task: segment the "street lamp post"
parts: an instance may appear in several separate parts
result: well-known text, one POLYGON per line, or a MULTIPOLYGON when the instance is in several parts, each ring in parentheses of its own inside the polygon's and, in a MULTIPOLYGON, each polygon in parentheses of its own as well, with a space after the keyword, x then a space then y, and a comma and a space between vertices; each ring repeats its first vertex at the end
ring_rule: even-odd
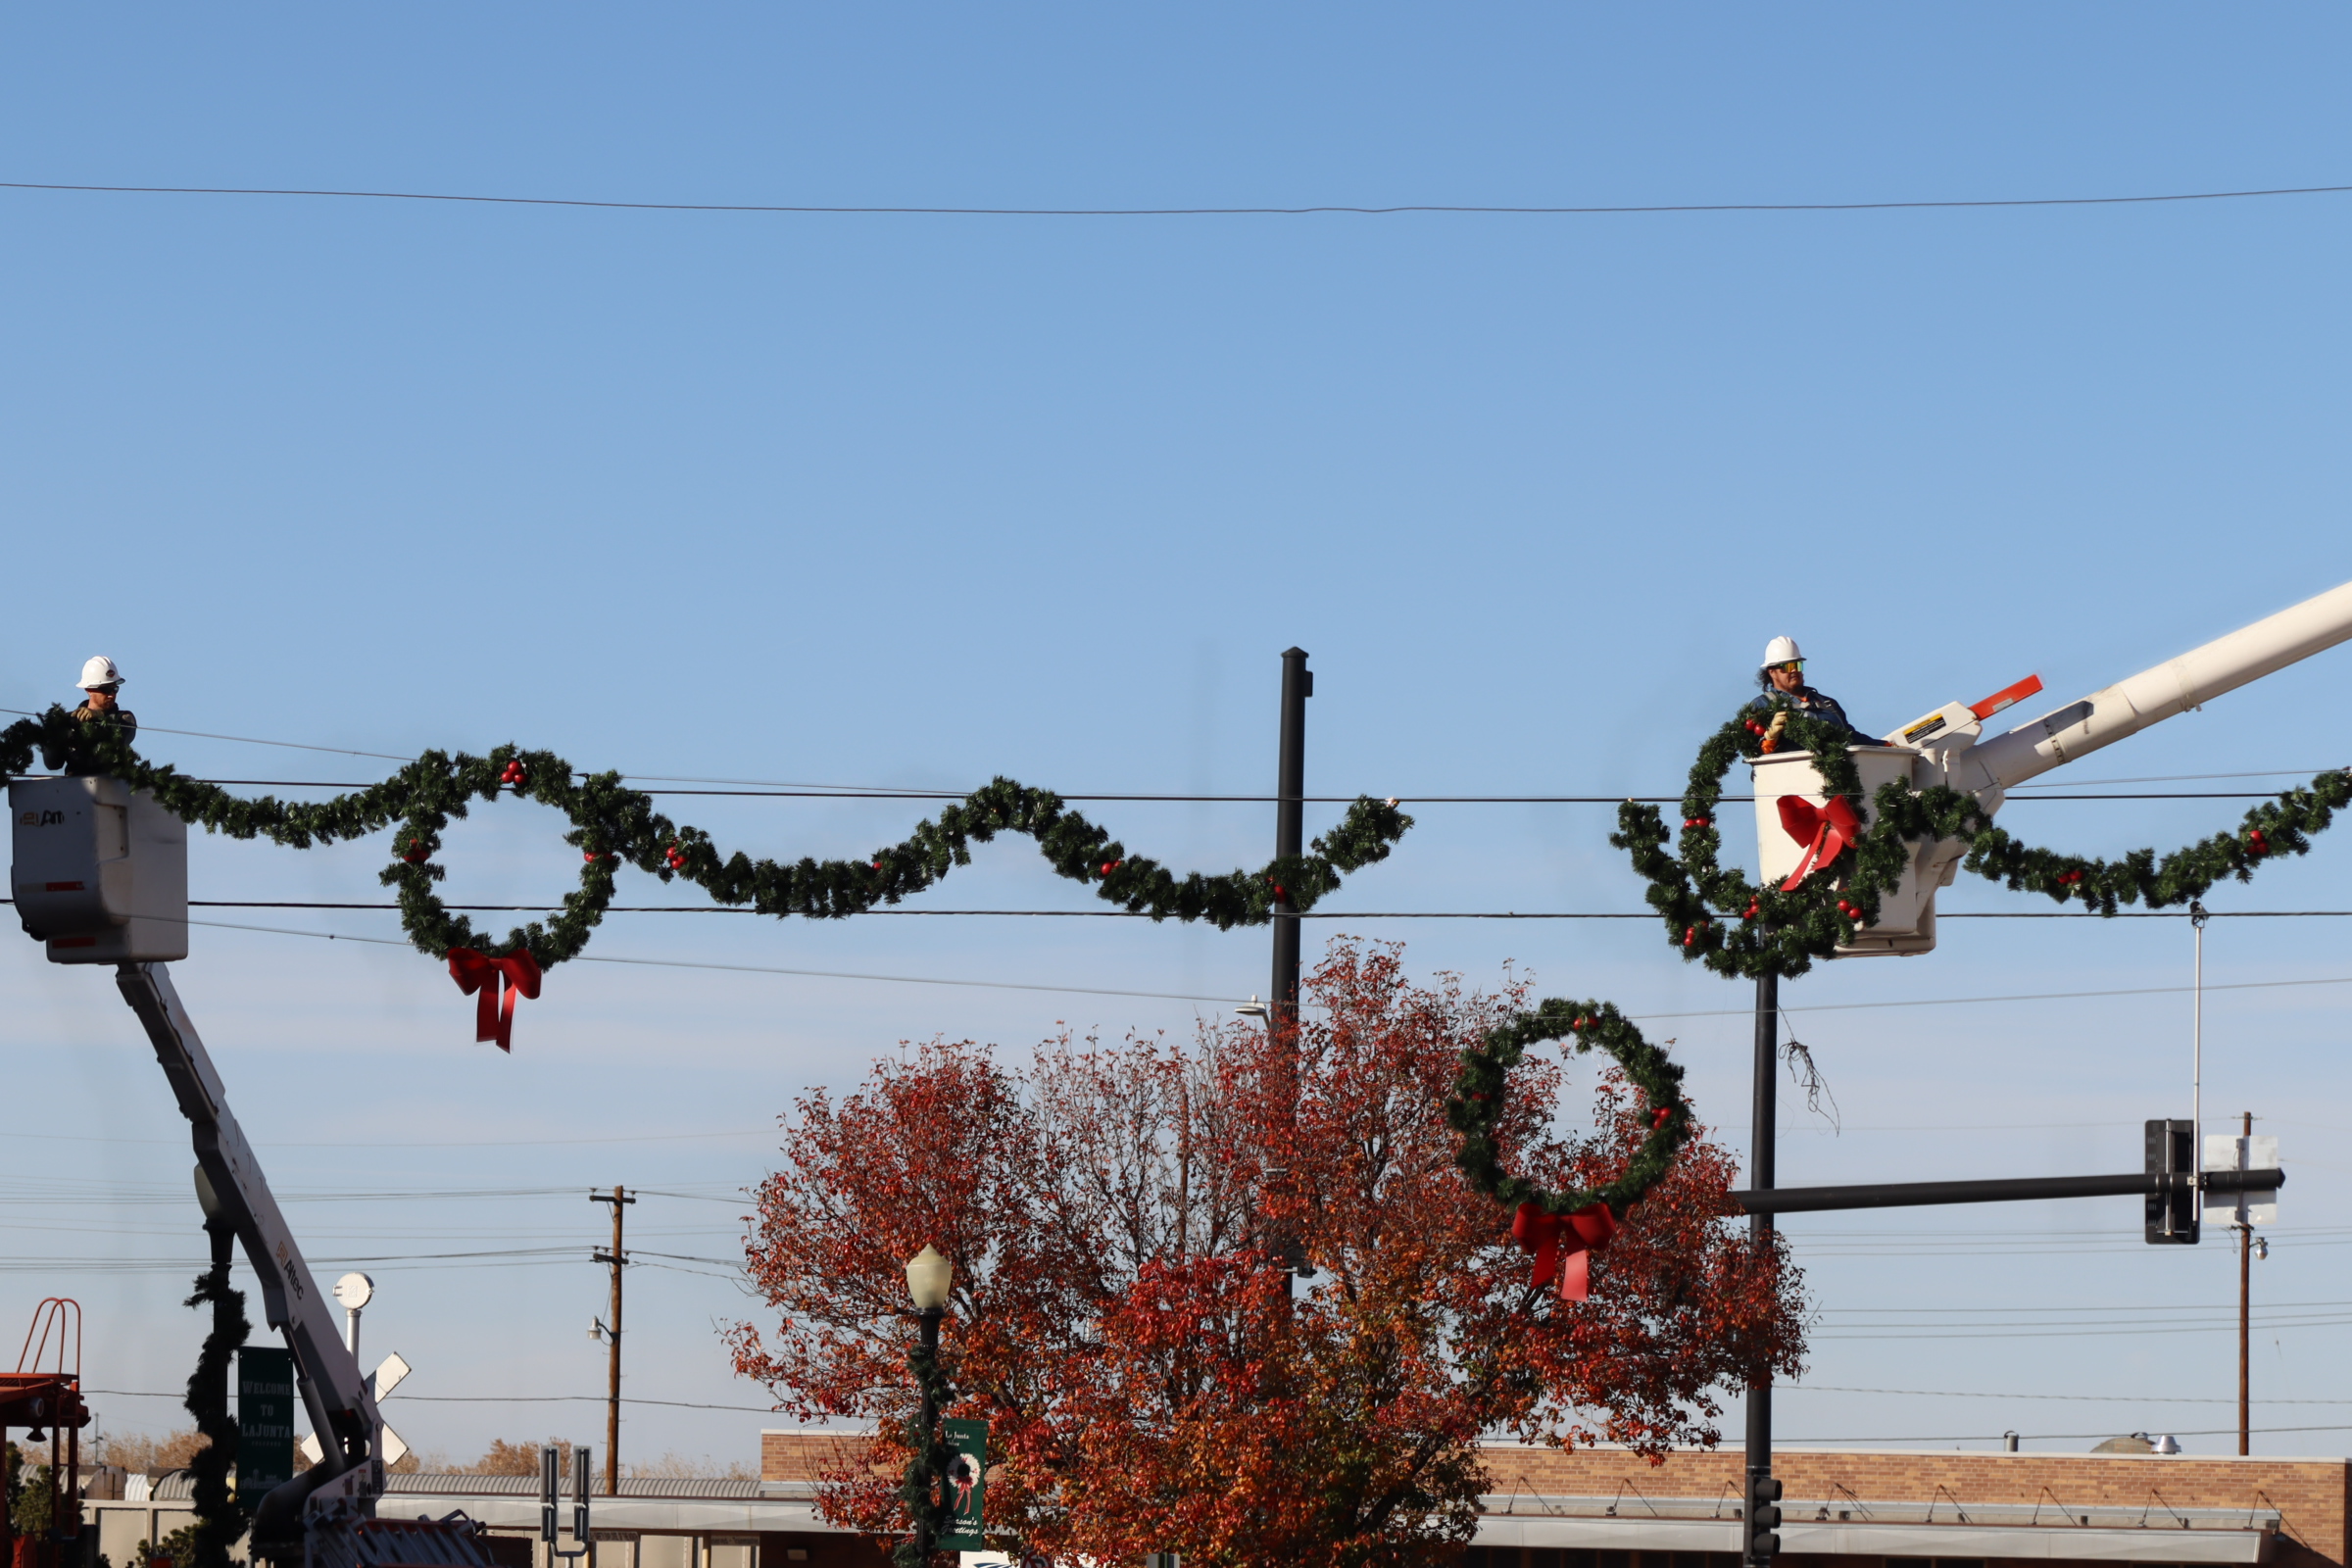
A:
POLYGON ((934 1396, 941 1324, 953 1278, 953 1264, 928 1244, 905 1266, 909 1294, 917 1312, 920 1338, 915 1365, 920 1396, 920 1429, 925 1485, 923 1502, 914 1509, 915 1542, 920 1561, 928 1564, 933 1549, 934 1524, 931 1498, 938 1480, 931 1463, 940 1413, 934 1396))

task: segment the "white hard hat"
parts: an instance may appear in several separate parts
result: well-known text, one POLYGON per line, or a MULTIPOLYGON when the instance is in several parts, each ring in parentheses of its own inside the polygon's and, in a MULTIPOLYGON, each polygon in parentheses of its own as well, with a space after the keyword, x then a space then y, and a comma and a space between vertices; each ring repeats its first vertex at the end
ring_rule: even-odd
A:
POLYGON ((106 656, 94 656, 85 662, 77 684, 80 689, 88 690, 103 686, 121 684, 124 679, 112 659, 106 656))
POLYGON ((1767 644, 1761 667, 1768 667, 1791 662, 1802 662, 1803 656, 1797 644, 1792 638, 1784 635, 1775 637, 1767 644))

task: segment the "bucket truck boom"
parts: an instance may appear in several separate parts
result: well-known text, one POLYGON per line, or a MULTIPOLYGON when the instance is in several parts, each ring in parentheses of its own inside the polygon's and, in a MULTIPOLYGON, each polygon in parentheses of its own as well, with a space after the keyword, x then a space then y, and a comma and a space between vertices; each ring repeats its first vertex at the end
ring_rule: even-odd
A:
MULTIPOLYGON (((1882 744, 1851 748, 1864 787, 1866 826, 1877 819, 1872 799, 1882 785, 1900 778, 1921 789, 1941 785, 1972 795, 1988 814, 1998 810, 2008 789, 2352 638, 2352 583, 2344 584, 1980 743, 1984 720, 2007 706, 2014 692, 2038 690, 2037 679, 1974 706, 1952 703, 1888 735, 1882 744)), ((1841 956, 1931 952, 1936 944, 1935 893, 1952 883, 1968 846, 1957 839, 1916 844, 1901 885, 1882 901, 1879 919, 1837 952, 1841 956)), ((1794 871, 1805 849, 1785 831, 1776 803, 1788 795, 1826 805, 1823 782, 1810 753, 1767 755, 1753 761, 1760 871, 1775 882, 1794 871)))
POLYGON ((260 1283, 267 1322, 285 1335, 297 1371, 297 1388, 321 1447, 319 1462, 263 1498, 254 1526, 257 1541, 283 1540, 301 1535, 306 1504, 340 1503, 348 1517, 365 1517, 383 1487, 380 1417, 371 1389, 342 1338, 334 1307, 319 1289, 225 1098, 225 1089, 163 964, 124 962, 118 967, 117 986, 145 1030, 192 1132, 205 1207, 228 1219, 260 1283))
POLYGON ((454 1520, 393 1527, 373 1521, 375 1498, 384 1491, 384 1429, 372 1388, 341 1335, 334 1306, 320 1291, 227 1102, 224 1086, 168 973, 167 962, 187 956, 186 826, 151 798, 106 777, 14 779, 8 788, 13 831, 12 891, 26 933, 46 943, 52 962, 114 965, 121 993, 143 1027, 193 1135, 198 1195, 209 1216, 229 1222, 260 1284, 268 1325, 283 1334, 296 1369, 298 1390, 321 1448, 318 1462, 258 1500, 252 1537, 258 1554, 279 1559, 294 1554, 313 1568, 358 1568, 399 1559, 400 1543, 424 1530, 439 1538, 431 1561, 452 1565, 487 1564, 471 1526, 454 1520))

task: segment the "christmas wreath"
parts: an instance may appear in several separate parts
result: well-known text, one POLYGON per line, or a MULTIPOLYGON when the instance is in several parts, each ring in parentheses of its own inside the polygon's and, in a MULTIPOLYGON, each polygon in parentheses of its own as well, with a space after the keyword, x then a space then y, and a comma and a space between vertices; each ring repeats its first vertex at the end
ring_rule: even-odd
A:
POLYGON ((493 997, 504 979, 533 996, 539 970, 579 955, 610 905, 620 865, 694 884, 717 902, 779 916, 844 917, 921 893, 970 858, 970 846, 1007 832, 1031 837, 1059 875, 1091 885, 1103 901, 1154 919, 1202 920, 1223 929, 1269 922, 1279 904, 1302 912, 1341 885, 1342 875, 1383 860, 1413 821, 1393 802, 1361 797, 1307 855, 1279 857, 1258 870, 1178 877, 1156 861, 1135 855, 1053 795, 1001 777, 919 824, 906 839, 858 859, 782 861, 722 854, 704 830, 672 822, 615 773, 581 775, 556 754, 503 746, 483 757, 428 751, 379 784, 313 805, 244 798, 143 760, 113 726, 80 723, 56 707, 0 731, 0 775, 24 773, 37 747, 49 765, 123 779, 186 821, 231 837, 304 848, 357 838, 395 825, 394 859, 378 879, 396 890, 403 927, 418 950, 450 960, 461 985, 493 997), (434 858, 451 818, 466 816, 470 804, 509 797, 534 801, 564 812, 573 826, 564 839, 582 853, 578 884, 553 918, 517 927, 497 944, 446 907, 435 890, 446 871, 434 858))
POLYGON ((2237 831, 2218 834, 2159 858, 2150 849, 2106 861, 2029 846, 1999 828, 1973 797, 1941 785, 1918 790, 1905 780, 1888 781, 1871 801, 1878 820, 1861 828, 1862 786, 1844 731, 1776 699, 1763 720, 1751 707, 1727 723, 1699 749, 1683 798, 1680 854, 1667 852, 1673 837, 1656 807, 1633 802, 1621 806, 1612 845, 1628 852, 1678 951, 1726 976, 1799 975, 1876 920, 1882 899, 1899 887, 1915 842, 1957 838, 1968 845, 1962 868, 2010 887, 2111 915, 2125 903, 2157 908, 2189 903, 2229 876, 2247 882, 2265 858, 2308 853, 2310 836, 2325 830, 2352 798, 2352 771, 2328 771, 2249 810, 2237 831), (1716 815, 1724 777, 1735 762, 1773 751, 1785 735, 1791 749, 1810 752, 1827 787, 1819 832, 1794 888, 1751 884, 1740 869, 1722 867, 1716 815))
POLYGON ((1535 1254, 1534 1285, 1556 1282, 1562 1299, 1587 1298, 1590 1253, 1605 1247, 1621 1217, 1664 1176, 1690 1134, 1690 1108, 1681 1092, 1682 1070, 1611 1004, 1549 999, 1488 1033, 1464 1056, 1446 1113, 1461 1139, 1456 1160, 1475 1187, 1514 1211, 1512 1235, 1523 1249, 1535 1254), (1600 1048, 1645 1097, 1651 1128, 1625 1167, 1613 1180, 1592 1189, 1556 1192, 1505 1169, 1500 1130, 1507 1102, 1509 1076, 1531 1045, 1549 1040, 1567 1040, 1578 1054, 1600 1048))

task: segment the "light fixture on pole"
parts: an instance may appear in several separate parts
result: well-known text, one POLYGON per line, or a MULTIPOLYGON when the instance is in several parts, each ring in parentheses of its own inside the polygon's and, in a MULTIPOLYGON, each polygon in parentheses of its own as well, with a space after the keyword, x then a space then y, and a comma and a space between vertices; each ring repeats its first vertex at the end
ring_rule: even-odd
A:
POLYGON ((918 1315, 919 1346, 912 1368, 917 1378, 920 1396, 920 1430, 925 1447, 925 1497, 913 1520, 918 1560, 928 1564, 935 1538, 933 1496, 938 1481, 930 1459, 938 1442, 939 1411, 934 1396, 941 1322, 951 1291, 954 1271, 952 1262, 927 1242, 921 1251, 905 1265, 908 1291, 918 1315))
POLYGON ((1247 1004, 1237 1006, 1234 1010, 1237 1016, 1255 1019, 1263 1022, 1270 1018, 1270 1008, 1253 994, 1247 1004))

